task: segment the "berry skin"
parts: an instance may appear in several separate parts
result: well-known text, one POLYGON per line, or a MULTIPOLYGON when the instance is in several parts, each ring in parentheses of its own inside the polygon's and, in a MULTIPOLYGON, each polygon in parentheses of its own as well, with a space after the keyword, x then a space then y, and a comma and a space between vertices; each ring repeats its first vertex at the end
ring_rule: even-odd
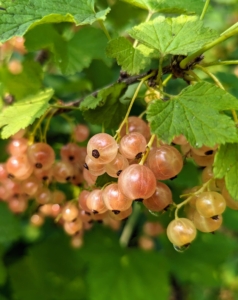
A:
POLYGON ((204 217, 206 218, 210 218, 219 215, 221 215, 224 211, 226 207, 226 202, 223 196, 220 194, 216 192, 204 192, 200 194, 199 194, 196 201, 196 208, 199 213, 200 214, 204 217))
POLYGON ((119 188, 122 192, 127 198, 135 200, 138 199, 145 199, 150 197, 154 194, 156 187, 156 180, 154 175, 152 171, 147 167, 143 165, 138 165, 135 164, 131 165, 122 172, 119 177, 118 184, 119 188))
POLYGON ((183 160, 182 156, 179 151, 175 148, 171 146, 167 145, 160 146, 162 147, 152 149, 149 154, 147 160, 147 164, 154 174, 156 178, 160 180, 164 180, 169 179, 179 174, 179 173, 182 169, 183 165, 183 160))
POLYGON ((55 160, 55 154, 53 149, 52 148, 52 147, 45 143, 35 143, 29 147, 27 152, 29 160, 35 168, 40 169, 49 169, 53 164, 55 160))
POLYGON ((87 153, 90 158, 94 161, 101 164, 105 164, 109 163, 116 157, 118 150, 118 146, 116 142, 113 137, 108 134, 104 133, 100 133, 95 135, 94 135, 89 141, 87 145, 87 153))
POLYGON ((184 218, 179 218, 170 222, 167 228, 167 236, 171 243, 178 247, 181 247, 189 244, 195 239, 197 232, 196 228, 193 222, 188 219, 184 218))

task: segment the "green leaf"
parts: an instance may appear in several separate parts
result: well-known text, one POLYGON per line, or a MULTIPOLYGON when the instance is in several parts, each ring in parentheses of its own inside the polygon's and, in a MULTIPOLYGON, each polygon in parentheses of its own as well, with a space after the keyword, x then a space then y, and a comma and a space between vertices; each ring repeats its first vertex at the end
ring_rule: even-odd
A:
POLYGON ((117 60, 118 65, 120 65, 124 71, 125 71, 129 74, 133 75, 134 74, 138 74, 142 69, 144 70, 150 63, 150 55, 153 51, 145 46, 143 45, 139 45, 138 47, 134 48, 130 41, 123 37, 119 37, 119 38, 112 40, 108 43, 107 50, 107 54, 109 57, 116 58, 117 60))
POLYGON ((0 244, 3 244, 10 243, 16 240, 20 237, 21 233, 21 229, 19 221, 15 215, 13 215, 12 211, 11 213, 6 204, 6 203, 0 202, 0 244))
MULTIPOLYGON (((106 58, 105 50, 107 43, 107 39, 103 31, 92 27, 84 27, 80 29, 68 43, 67 47, 68 55, 68 64, 63 68, 63 72, 68 75, 73 74, 80 71, 85 68, 89 67, 93 59, 99 59, 103 60, 107 64, 111 63, 107 57, 106 58)), ((98 75, 100 76, 100 71, 98 75)))
POLYGON ((98 176, 98 177, 96 181, 95 186, 100 187, 104 187, 106 183, 107 184, 109 182, 117 182, 117 178, 114 178, 110 176, 106 173, 102 174, 104 175, 98 176))
POLYGON ((189 14, 193 13, 200 14, 205 3, 201 0, 169 0, 171 1, 163 0, 159 0, 155 1, 151 0, 122 0, 132 5, 140 7, 140 8, 148 10, 152 12, 169 13, 185 14, 189 14))
POLYGON ((238 100, 228 93, 212 84, 205 82, 200 82, 186 88, 177 96, 166 102, 159 101, 155 101, 150 104, 147 113, 147 119, 150 123, 152 133, 156 134, 160 138, 166 142, 170 143, 174 137, 180 134, 184 134, 192 146, 197 147, 201 147, 202 145, 213 146, 216 144, 223 144, 227 142, 234 142, 238 140, 236 128, 234 121, 227 115, 220 113, 220 111, 234 109, 238 109, 238 100))
POLYGON ((59 300, 87 300, 85 285, 82 270, 83 264, 76 251, 69 247, 69 239, 67 239, 65 235, 60 235, 60 236, 49 239, 28 249, 28 255, 10 265, 9 270, 10 279, 14 295, 16 295, 14 299, 25 300, 39 299, 50 300, 56 299, 59 300))
POLYGON ((23 129, 34 122, 36 118, 39 118, 47 109, 50 106, 48 102, 50 100, 54 93, 52 89, 48 89, 39 93, 28 97, 18 102, 13 105, 6 108, 0 115, 0 127, 4 126, 1 134, 2 138, 7 138, 11 136, 23 128, 23 129))
POLYGON ((112 252, 108 255, 110 253, 105 253, 98 262, 89 269, 88 277, 89 291, 90 299, 94 299, 103 300, 107 299, 114 300, 125 300, 134 299, 138 300, 151 299, 168 299, 169 295, 168 272, 168 268, 163 256, 155 253, 145 253, 141 251, 129 251, 120 257, 112 252))
POLYGON ((86 275, 87 283, 88 287, 89 299, 106 300, 104 299, 117 300, 127 300, 134 299, 138 300, 153 299, 169 299, 169 274, 168 265, 162 253, 152 251, 147 253, 139 250, 123 249, 118 245, 118 236, 108 229, 99 226, 89 231, 85 236, 85 242, 84 246, 81 250, 81 255, 84 260, 88 261, 88 271, 86 275), (97 255, 94 254, 96 249, 97 255))
POLYGON ((95 12, 94 5, 94 0, 81 0, 74 2, 70 0, 50 0, 52 1, 44 0, 23 0, 19 1, 5 0, 2 6, 5 10, 0 10, 0 42, 4 42, 14 36, 22 36, 31 28, 37 25, 47 23, 73 22, 77 25, 91 24, 98 20, 105 20, 106 16, 110 10, 108 7, 108 9, 95 12))
POLYGON ((42 87, 43 73, 41 66, 36 62, 27 60, 22 63, 23 69, 21 73, 16 75, 10 73, 6 66, 0 69, 0 79, 4 86, 6 92, 12 94, 17 101, 23 98, 28 96, 28 95, 37 93, 42 87))
POLYGON ((176 18, 167 18, 160 16, 149 22, 140 24, 139 26, 136 26, 129 31, 129 34, 135 39, 151 48, 159 51, 162 57, 168 54, 181 55, 186 55, 190 52, 195 51, 199 49, 205 44, 213 40, 219 36, 214 30, 203 27, 203 22, 199 20, 196 16, 180 16, 176 18))
POLYGON ((238 144, 236 143, 232 144, 228 143, 229 144, 222 145, 220 146, 216 155, 215 158, 213 171, 216 178, 221 178, 225 177, 226 187, 228 190, 231 196, 236 200, 238 200, 238 184, 237 186, 238 178, 238 144))
POLYGON ((62 68, 66 67, 67 63, 67 49, 65 40, 62 37, 57 31, 52 24, 43 24, 41 25, 36 27, 26 33, 25 38, 25 46, 28 50, 29 51, 36 51, 42 49, 48 49, 54 56, 54 61, 62 68))
POLYGON ((120 98, 124 93, 127 87, 125 83, 116 83, 109 87, 101 90, 95 98, 94 102, 90 96, 90 106, 87 111, 86 108, 82 103, 80 107, 83 111, 84 118, 88 122, 99 125, 104 126, 104 128, 113 129, 117 128, 126 113, 127 105, 121 103, 120 98), (95 107, 95 109, 90 109, 90 107, 95 107))

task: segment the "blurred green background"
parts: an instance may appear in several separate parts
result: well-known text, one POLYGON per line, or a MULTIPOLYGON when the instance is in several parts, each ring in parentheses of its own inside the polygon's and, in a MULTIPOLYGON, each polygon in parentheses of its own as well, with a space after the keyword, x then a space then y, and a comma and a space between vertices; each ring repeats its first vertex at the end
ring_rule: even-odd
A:
MULTIPOLYGON (((224 222, 222 228, 214 234, 200 233, 189 249, 182 253, 176 252, 163 231, 153 239, 154 249, 148 251, 141 249, 139 240, 143 234, 143 227, 147 220, 159 222, 165 228, 173 216, 168 212, 159 216, 153 216, 138 203, 133 204, 139 212, 127 249, 119 246, 119 240, 127 221, 122 222, 122 226, 117 232, 102 224, 95 223, 92 229, 85 231, 83 245, 79 248, 72 248, 71 238, 66 235, 60 226, 51 219, 47 219, 41 228, 33 227, 28 220, 32 212, 31 208, 21 215, 12 215, 5 202, 0 202, 0 300, 145 300, 238 300, 238 212, 228 208, 224 214, 224 222)), ((95 48, 90 55, 87 49, 78 57, 72 57, 70 72, 76 74, 67 76, 53 69, 50 73, 44 73, 39 69, 45 85, 55 88, 57 97, 65 101, 73 100, 117 80, 120 68, 110 60, 99 55, 100 59, 96 59, 95 48)), ((112 10, 108 17, 106 24, 114 37, 145 19, 146 12, 121 1, 101 0, 98 6, 105 7, 110 5, 112 10)), ((205 25, 221 32, 238 21, 238 0, 213 0, 205 18, 205 25)), ((175 180, 166 182, 173 192, 175 202, 179 201, 179 196, 184 189, 198 185, 201 181, 201 170, 188 160, 182 172, 175 180)), ((24 68, 26 75, 23 81, 9 78, 3 65, 0 71, 1 79, 10 91, 14 90, 19 97, 26 94, 26 79, 33 91, 38 88, 30 83, 34 81, 36 85, 37 79, 29 75, 31 69, 38 70, 33 61, 33 54, 28 53, 25 62, 30 64, 24 68)), ((61 145, 69 141, 71 126, 58 116, 53 118, 48 135, 48 141, 58 152, 61 145)), ((206 61, 212 61, 216 59, 238 59, 238 41, 236 36, 206 53, 206 61)), ((209 69, 215 73, 230 93, 238 98, 237 71, 236 67, 219 66, 209 69)), ((180 80, 170 82, 168 89, 173 94, 178 93, 186 84, 180 80)), ((132 115, 141 113, 145 107, 143 99, 144 91, 141 91, 138 102, 133 109, 132 115)), ((0 140, 0 162, 5 161, 7 156, 5 149, 8 141, 0 140)), ((68 24, 58 24, 53 27, 69 39, 68 24)), ((85 121, 80 113, 71 112, 67 114, 78 123, 85 121)), ((93 135, 102 128, 88 124, 93 135)), ((130 87, 127 93, 128 98, 132 94, 135 87, 130 87)), ((66 187, 61 187, 70 197, 71 190, 66 187)), ((75 38, 74 43, 75 48, 81 42, 75 38)), ((2 99, 0 107, 5 105, 2 99)))

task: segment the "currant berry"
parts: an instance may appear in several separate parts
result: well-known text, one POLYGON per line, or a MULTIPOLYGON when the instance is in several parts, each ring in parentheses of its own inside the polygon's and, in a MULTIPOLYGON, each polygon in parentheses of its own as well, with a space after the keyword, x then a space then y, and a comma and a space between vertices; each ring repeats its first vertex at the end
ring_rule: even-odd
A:
POLYGON ((191 218, 191 214, 190 217, 192 221, 197 229, 202 232, 213 232, 219 229, 222 224, 223 219, 221 214, 215 217, 217 218, 206 218, 199 214, 198 211, 194 210, 194 212, 191 218))
POLYGON ((171 243, 178 247, 184 246, 190 244, 195 238, 197 233, 195 225, 189 219, 185 218, 178 218, 170 222, 167 228, 167 236, 171 243))
POLYGON ((74 174, 74 170, 73 166, 69 163, 64 161, 58 161, 53 167, 53 176, 57 182, 64 183, 69 182, 72 178, 74 174))
POLYGON ((85 152, 83 148, 79 147, 77 144, 73 143, 70 143, 63 146, 60 151, 60 155, 62 160, 70 163, 81 162, 83 161, 83 157, 85 152))
POLYGON ((173 203, 172 197, 172 193, 168 186, 165 184, 161 182, 157 182, 156 189, 154 193, 151 197, 148 198, 143 200, 143 204, 144 204, 146 208, 152 211, 156 211, 158 212, 163 210, 173 203))
POLYGON ((67 203, 63 208, 61 214, 62 212, 62 219, 67 222, 71 222, 72 221, 78 217, 79 211, 75 204, 71 202, 67 203))
POLYGON ((104 203, 102 196, 102 192, 100 189, 96 189, 91 192, 90 193, 87 198, 86 203, 87 207, 95 214, 101 214, 107 211, 107 208, 104 203))
POLYGON ((84 166, 92 175, 97 176, 101 175, 105 173, 105 166, 102 164, 98 164, 100 163, 95 162, 95 160, 93 160, 87 155, 85 159, 85 163, 84 166))
POLYGON ((146 147, 147 143, 145 138, 141 133, 137 132, 133 132, 129 134, 126 134, 121 140, 119 144, 119 150, 122 155, 128 159, 134 159, 139 153, 143 153, 146 149, 146 147))
POLYGON ((185 136, 181 134, 182 135, 179 135, 175 137, 174 138, 172 142, 173 143, 177 145, 184 145, 188 144, 188 142, 185 136))
POLYGON ((110 210, 114 212, 120 212, 128 209, 132 204, 132 200, 126 198, 124 194, 120 191, 117 183, 113 183, 107 186, 106 186, 102 193, 102 195, 104 203, 108 210, 110 210))
POLYGON ((7 160, 6 165, 6 169, 9 175, 16 179, 23 180, 27 178, 31 175, 33 171, 33 167, 25 154, 21 154, 16 156, 12 156, 7 160))
POLYGON ((128 210, 122 211, 118 214, 116 214, 111 211, 109 211, 109 214, 110 218, 111 218, 118 221, 123 220, 129 217, 132 213, 132 206, 127 209, 128 210))
POLYGON ((28 157, 30 161, 34 166, 35 168, 40 169, 49 169, 53 164, 55 160, 55 154, 53 149, 52 148, 52 147, 45 143, 35 143, 29 147, 27 153, 28 153, 28 157))
MULTIPOLYGON (((147 140, 149 139, 151 134, 150 133, 150 129, 148 125, 145 121, 138 117, 134 116, 130 116, 128 119, 128 132, 130 133, 134 132, 138 132, 142 134, 146 139, 147 140)), ((124 136, 126 133, 126 125, 124 125, 120 133, 121 136, 124 136)))
POLYGON ((21 138, 17 139, 12 139, 8 145, 8 150, 9 154, 13 156, 16 155, 23 154, 27 151, 28 145, 28 140, 24 138, 21 138))
POLYGON ((226 187, 224 186, 222 190, 222 195, 224 198, 226 202, 226 205, 232 209, 234 210, 238 210, 238 201, 237 201, 231 197, 231 196, 228 191, 226 187))
POLYGON ((200 194, 199 194, 196 201, 196 208, 199 213, 200 214, 206 218, 210 218, 219 215, 221 215, 224 211, 226 207, 226 202, 223 196, 220 194, 216 192, 204 192, 200 194))
POLYGON ((86 202, 88 197, 90 193, 89 191, 85 190, 84 190, 79 194, 78 201, 79 207, 83 210, 87 212, 90 212, 90 210, 87 205, 86 202))
POLYGON ((167 145, 165 145, 158 148, 152 149, 149 154, 147 160, 147 164, 148 166, 152 171, 157 179, 161 180, 165 180, 173 177, 177 175, 182 170, 183 164, 183 160, 182 156, 179 151, 175 148, 171 146, 167 145))
POLYGON ((118 153, 114 159, 109 163, 105 165, 105 169, 108 175, 115 178, 118 178, 122 171, 128 167, 129 166, 129 162, 128 161, 124 156, 119 153, 118 153))
POLYGON ((108 134, 104 133, 100 133, 95 135, 89 140, 87 147, 87 153, 90 158, 94 161, 98 163, 105 164, 109 163, 116 157, 118 150, 118 146, 114 138, 108 134))
POLYGON ((154 175, 151 170, 147 167, 143 165, 138 165, 135 164, 131 165, 123 171, 119 177, 118 184, 119 188, 125 196, 129 199, 145 199, 150 197, 154 194, 156 187, 156 180, 154 175))
POLYGON ((80 124, 78 125, 74 128, 74 137, 77 142, 83 142, 88 139, 89 135, 89 129, 86 125, 80 124))

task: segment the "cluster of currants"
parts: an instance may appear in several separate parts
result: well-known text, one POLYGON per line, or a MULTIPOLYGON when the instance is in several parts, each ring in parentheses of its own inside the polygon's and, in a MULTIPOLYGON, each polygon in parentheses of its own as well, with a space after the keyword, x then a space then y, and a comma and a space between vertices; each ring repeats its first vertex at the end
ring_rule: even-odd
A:
MULTIPOLYGON (((115 138, 106 133, 98 133, 89 139, 89 129, 84 125, 78 125, 74 128, 73 137, 75 142, 64 145, 60 150, 58 160, 52 147, 44 142, 31 143, 25 138, 26 132, 22 130, 12 137, 8 145, 7 150, 10 156, 6 162, 0 164, 0 199, 7 202, 11 211, 15 213, 22 213, 27 209, 29 200, 33 200, 37 207, 36 211, 31 217, 31 223, 35 226, 41 226, 44 222, 45 217, 51 217, 57 220, 58 224, 62 225, 66 233, 72 236, 72 245, 78 247, 82 245, 84 231, 90 229, 95 221, 101 222, 115 229, 119 229, 121 220, 127 219, 132 212, 133 201, 139 201, 152 213, 165 211, 173 204, 172 193, 168 186, 160 180, 174 179, 183 168, 184 157, 192 157, 197 164, 205 167, 202 173, 203 187, 195 187, 185 192, 186 200, 175 206, 175 219, 168 225, 167 234, 169 239, 178 250, 188 246, 195 239, 197 229, 204 232, 213 232, 221 226, 222 220, 222 214, 225 209, 226 205, 234 209, 238 209, 237 202, 231 198, 225 187, 224 180, 214 180, 212 169, 213 158, 217 147, 211 148, 203 146, 199 150, 190 146, 184 136, 178 136, 173 140, 173 144, 180 145, 182 154, 174 146, 165 144, 152 135, 148 124, 140 118, 132 116, 120 126, 115 138), (67 199, 63 191, 56 188, 55 183, 66 184, 80 187, 79 197, 72 200, 67 199), (105 173, 110 176, 107 183, 99 188, 96 180, 105 173), (177 213, 178 209, 185 205, 187 218, 178 218, 177 213), (88 140, 87 147, 82 147, 77 144, 88 140)), ((139 238, 138 243, 143 249, 153 248, 153 232, 151 235, 145 234, 139 238)), ((154 229, 161 232, 161 227, 157 224, 154 229)))

